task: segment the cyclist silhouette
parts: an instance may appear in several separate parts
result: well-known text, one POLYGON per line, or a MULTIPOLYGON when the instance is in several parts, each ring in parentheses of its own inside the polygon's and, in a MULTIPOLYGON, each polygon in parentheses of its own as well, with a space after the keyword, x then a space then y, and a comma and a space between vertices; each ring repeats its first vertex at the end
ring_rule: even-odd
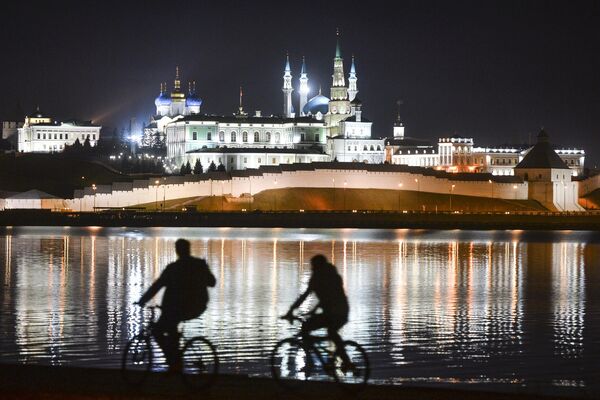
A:
POLYGON ((165 355, 170 371, 177 372, 181 369, 181 364, 179 350, 179 337, 178 326, 180 322, 198 317, 205 311, 209 299, 207 287, 215 287, 216 280, 204 259, 195 258, 190 255, 190 242, 184 239, 178 239, 175 244, 178 260, 168 265, 159 277, 144 294, 136 304, 143 306, 164 287, 165 291, 162 301, 160 318, 154 326, 152 333, 165 355))
POLYGON ((303 324, 301 330, 301 334, 304 340, 310 340, 310 333, 315 330, 323 328, 327 328, 329 338, 335 343, 336 347, 342 358, 344 364, 351 364, 344 349, 338 330, 344 326, 348 320, 349 307, 346 295, 344 291, 342 278, 337 272, 336 267, 328 262, 325 256, 321 255, 317 255, 311 258, 312 274, 307 288, 292 305, 284 318, 291 320, 294 310, 300 306, 313 291, 319 300, 319 304, 311 311, 310 316, 303 324), (318 308, 322 309, 322 313, 315 313, 318 308))

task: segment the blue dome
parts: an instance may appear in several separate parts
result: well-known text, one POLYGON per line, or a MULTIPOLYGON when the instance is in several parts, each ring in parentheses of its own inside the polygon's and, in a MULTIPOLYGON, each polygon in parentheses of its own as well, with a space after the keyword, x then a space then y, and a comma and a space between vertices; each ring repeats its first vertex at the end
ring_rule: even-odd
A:
POLYGON ((326 114, 328 111, 328 104, 330 99, 320 94, 319 94, 308 101, 302 110, 304 114, 310 114, 315 115, 319 112, 322 114, 326 114))
POLYGON ((156 107, 163 106, 167 106, 171 105, 171 97, 163 93, 161 93, 155 100, 155 105, 156 107))
POLYGON ((186 99, 186 106, 190 107, 191 106, 196 106, 200 107, 202 105, 203 101, 203 100, 196 95, 189 95, 186 99))

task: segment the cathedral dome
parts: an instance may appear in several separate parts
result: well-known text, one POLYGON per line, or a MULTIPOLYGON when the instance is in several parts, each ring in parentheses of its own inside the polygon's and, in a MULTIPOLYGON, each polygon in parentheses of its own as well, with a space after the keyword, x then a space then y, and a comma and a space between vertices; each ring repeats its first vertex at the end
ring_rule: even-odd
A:
POLYGON ((189 95, 186 99, 186 105, 187 107, 191 107, 195 106, 199 107, 202 105, 203 101, 202 99, 195 94, 191 94, 193 95, 189 95))
POLYGON ((322 114, 326 114, 328 111, 328 104, 330 99, 320 94, 309 100, 303 108, 303 113, 307 115, 310 114, 315 115, 319 112, 322 114))
POLYGON ((163 93, 161 93, 155 100, 155 105, 156 107, 163 106, 167 106, 171 105, 171 98, 167 95, 163 93))

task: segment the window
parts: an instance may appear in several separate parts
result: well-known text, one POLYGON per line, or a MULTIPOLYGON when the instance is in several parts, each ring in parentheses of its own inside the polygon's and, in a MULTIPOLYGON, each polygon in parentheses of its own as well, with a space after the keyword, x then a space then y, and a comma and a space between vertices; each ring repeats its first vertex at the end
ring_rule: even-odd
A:
POLYGON ((209 132, 207 132, 207 141, 211 141, 212 139, 212 134, 209 130, 209 132))
POLYGON ((357 146, 354 146, 354 151, 357 151, 357 146))
POLYGON ((367 151, 368 149, 367 145, 364 145, 363 151, 367 151))
POLYGON ((233 157, 230 157, 229 162, 232 163, 233 163, 234 159, 233 157))
POLYGON ((231 132, 230 137, 231 142, 233 143, 237 141, 237 136, 236 132, 231 132))
POLYGON ((247 157, 244 157, 243 162, 246 163, 247 163, 247 157))
POLYGON ((267 142, 271 142, 271 134, 272 133, 268 132, 266 134, 266 140, 267 142))
POLYGON ((96 135, 94 133, 92 136, 93 141, 94 140, 96 139, 96 135))
POLYGON ((320 141, 320 136, 319 134, 315 134, 315 141, 318 142, 320 141))
POLYGON ((261 162, 261 158, 259 157, 257 162, 258 162, 259 165, 261 162))
POLYGON ((348 146, 348 151, 351 151, 351 146, 348 146))
POLYGON ((276 164, 276 159, 274 156, 272 159, 272 164, 276 164))
POLYGON ((69 136, 67 132, 65 135, 65 139, 69 139, 69 136))
POLYGON ((254 132, 254 142, 258 142, 260 141, 260 137, 259 132, 254 132))
POLYGON ((372 144, 370 147, 370 151, 374 151, 374 147, 372 144))
POLYGON ((196 141, 197 139, 197 132, 193 132, 192 135, 192 140, 196 141))
POLYGON ((43 135, 43 139, 46 139, 46 135, 45 132, 43 135))
POLYGON ((243 142, 246 143, 248 142, 248 132, 243 132, 242 136, 243 135, 242 139, 243 137, 243 142))
POLYGON ((220 142, 224 142, 224 133, 225 132, 221 131, 219 133, 219 140, 220 142))
POLYGON ((63 134, 59 134, 59 139, 63 140, 61 139, 63 139, 63 134))
POLYGON ((279 132, 276 132, 275 135, 275 143, 280 143, 281 136, 279 132))
POLYGON ((41 139, 41 135, 39 132, 37 135, 37 139, 41 139))
POLYGON ((305 133, 301 133, 300 136, 300 141, 303 142, 305 141, 305 133))

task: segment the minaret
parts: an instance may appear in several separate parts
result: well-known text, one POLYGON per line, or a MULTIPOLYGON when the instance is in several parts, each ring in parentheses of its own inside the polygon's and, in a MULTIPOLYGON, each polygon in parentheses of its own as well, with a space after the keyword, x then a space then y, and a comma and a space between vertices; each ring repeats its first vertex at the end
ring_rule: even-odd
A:
POLYGON ((335 55, 334 60, 333 74, 332 76, 333 80, 331 90, 331 100, 329 104, 329 114, 349 114, 350 110, 348 98, 348 90, 345 85, 343 62, 341 55, 340 41, 339 36, 339 29, 336 33, 337 38, 335 55))
POLYGON ((393 129, 393 137, 396 139, 403 139, 404 137, 404 132, 405 128, 401 119, 400 112, 400 108, 403 103, 402 100, 398 100, 397 103, 398 109, 396 121, 395 121, 393 129))
POLYGON ((173 91, 171 93, 171 103, 170 116, 184 115, 185 111, 185 94, 181 90, 181 82, 180 77, 179 68, 177 65, 176 69, 176 73, 174 81, 173 91))
POLYGON ((238 112, 237 116, 244 117, 248 114, 243 110, 243 90, 242 86, 240 86, 239 95, 239 105, 238 112))
POLYGON ((348 95, 348 99, 352 102, 355 98, 358 92, 357 85, 357 78, 356 74, 354 56, 352 56, 352 62, 348 80, 349 82, 348 95))
POLYGON ((308 100, 309 87, 308 86, 308 79, 306 71, 305 60, 303 56, 301 71, 299 80, 300 82, 299 91, 300 95, 299 112, 301 116, 305 115, 303 110, 308 100))
POLYGON ((286 57, 286 61, 283 79, 283 86, 282 90, 284 95, 284 108, 283 112, 284 116, 289 118, 293 117, 292 94, 293 91, 291 70, 289 60, 289 53, 286 57))

